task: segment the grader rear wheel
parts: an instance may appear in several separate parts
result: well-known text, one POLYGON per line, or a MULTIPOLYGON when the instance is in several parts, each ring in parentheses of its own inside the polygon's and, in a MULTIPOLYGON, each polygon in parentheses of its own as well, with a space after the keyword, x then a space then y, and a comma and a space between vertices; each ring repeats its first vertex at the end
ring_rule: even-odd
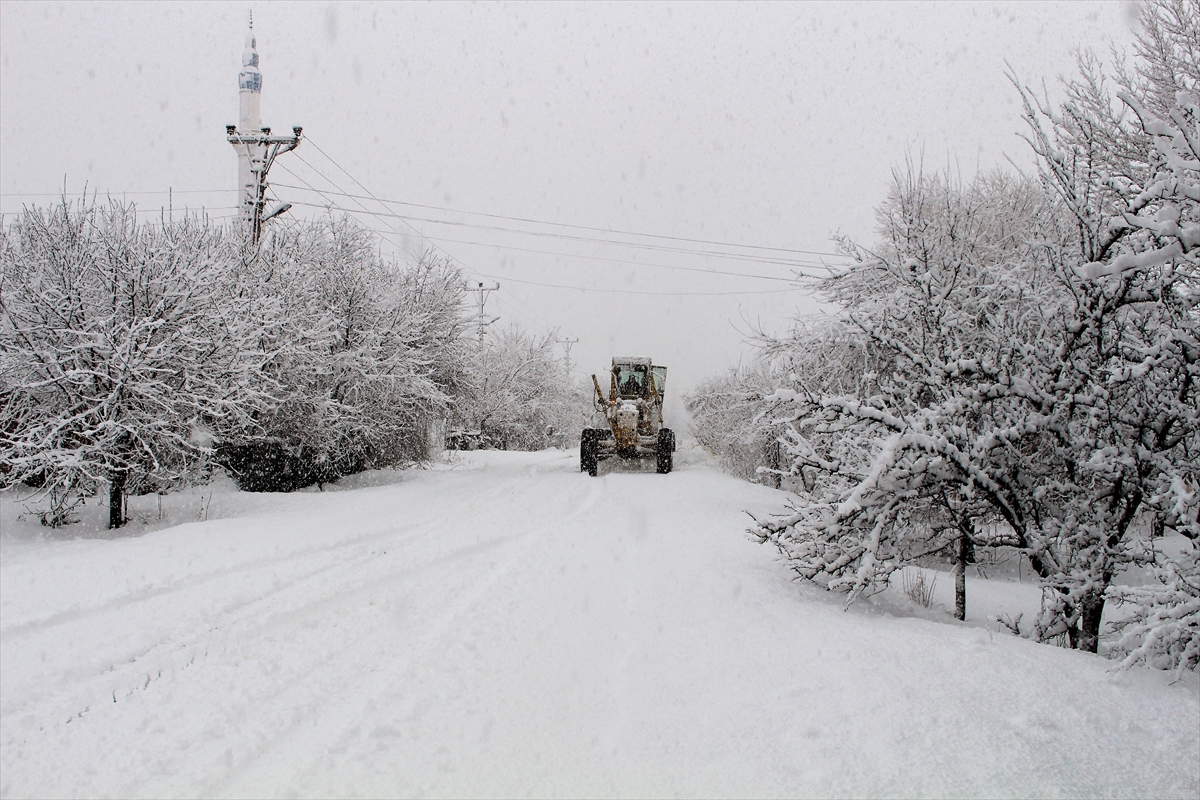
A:
POLYGON ((666 474, 671 472, 673 468, 673 453, 676 448, 674 432, 669 429, 663 427, 658 434, 656 453, 656 459, 657 473, 666 474))

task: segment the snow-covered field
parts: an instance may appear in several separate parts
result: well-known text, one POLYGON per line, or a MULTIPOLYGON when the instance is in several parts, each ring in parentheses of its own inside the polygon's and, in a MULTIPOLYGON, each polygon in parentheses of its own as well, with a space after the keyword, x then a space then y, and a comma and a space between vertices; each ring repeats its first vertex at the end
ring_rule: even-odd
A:
POLYGON ((45 539, 8 496, 0 508, 0 795, 17 796, 1073 796, 1200 797, 1200 691, 1196 677, 1148 671, 1113 672, 1105 659, 1036 644, 988 628, 987 615, 1036 606, 1037 590, 1027 583, 972 580, 968 624, 955 624, 940 610, 915 609, 896 591, 842 611, 841 599, 791 581, 770 550, 747 540, 745 512, 778 508, 782 493, 733 479, 686 452, 675 474, 580 475, 575 452, 464 454, 440 468, 378 475, 379 485, 321 493, 246 496, 230 490, 165 498, 166 520, 209 518, 159 529, 156 497, 134 499, 140 517, 116 538, 45 539))

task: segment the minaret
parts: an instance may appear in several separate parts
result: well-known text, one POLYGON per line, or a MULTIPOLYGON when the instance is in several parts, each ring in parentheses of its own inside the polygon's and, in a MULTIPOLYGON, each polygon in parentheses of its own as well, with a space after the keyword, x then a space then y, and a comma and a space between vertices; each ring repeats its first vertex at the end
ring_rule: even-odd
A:
MULTIPOLYGON (((262 79, 253 27, 252 11, 250 13, 249 26, 242 55, 242 68, 239 74, 239 118, 237 130, 244 137, 259 136, 261 127, 261 93, 262 79)), ((252 171, 252 162, 257 160, 257 147, 248 144, 238 150, 238 182, 240 191, 239 200, 243 217, 249 221, 256 201, 256 177, 252 171)))
POLYGON ((291 203, 282 203, 270 212, 265 211, 268 172, 275 158, 281 153, 295 149, 300 140, 301 127, 293 126, 293 136, 270 136, 270 128, 261 126, 261 95, 262 77, 258 67, 259 62, 251 15, 242 58, 242 68, 239 74, 239 124, 226 126, 227 139, 234 147, 238 157, 239 207, 253 242, 257 243, 261 235, 263 223, 289 209, 291 203))

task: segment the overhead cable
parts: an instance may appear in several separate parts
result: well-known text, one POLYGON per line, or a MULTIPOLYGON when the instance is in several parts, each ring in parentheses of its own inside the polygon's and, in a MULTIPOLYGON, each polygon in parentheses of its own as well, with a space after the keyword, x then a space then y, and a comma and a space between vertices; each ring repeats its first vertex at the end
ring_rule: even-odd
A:
MULTIPOLYGON (((790 267, 821 267, 826 265, 811 260, 776 258, 748 255, 718 251, 624 241, 542 231, 532 231, 500 226, 412 216, 391 211, 385 211, 382 216, 394 217, 407 221, 459 227, 465 227, 540 238, 551 238, 586 243, 643 249, 652 251, 674 253, 790 267)), ((299 189, 303 187, 285 187, 299 189)), ((380 205, 386 205, 382 200, 380 205)))
MULTIPOLYGON (((323 196, 327 196, 322 191, 315 188, 301 177, 291 170, 284 164, 279 164, 280 168, 292 175, 299 180, 307 185, 309 189, 323 196)), ((405 250, 402 245, 389 238, 381 231, 375 230, 374 232, 382 238, 401 250, 405 250)), ((338 206, 332 199, 327 197, 331 206, 337 208, 342 211, 348 213, 356 213, 338 206)), ((305 161, 305 164, 328 182, 333 183, 330 180, 314 168, 305 161)), ((393 229, 391 230, 397 235, 403 235, 393 229)), ((311 204, 302 204, 306 206, 311 204)), ((389 229, 392 229, 389 224, 389 229)), ((368 211, 365 213, 372 213, 368 211)))
MULTIPOLYGON (((736 272, 640 261, 583 254, 543 250, 495 243, 437 237, 439 241, 485 247, 489 247, 545 255, 558 256, 566 258, 593 260, 626 265, 634 267, 652 267, 723 276, 793 283, 800 279, 820 279, 822 276, 797 271, 793 277, 785 277, 736 272)), ((297 200, 296 205, 314 208, 324 208, 320 205, 297 200)))
MULTIPOLYGON (((108 194, 135 195, 159 195, 182 194, 204 194, 234 192, 240 191, 236 189, 187 190, 175 190, 171 189, 159 191, 129 191, 111 192, 108 194)), ((62 192, 42 193, 0 192, 0 197, 56 197, 71 196, 75 193, 62 192)))
MULTIPOLYGON (((846 254, 826 251, 785 248, 674 236, 596 227, 480 212, 462 210, 377 197, 371 193, 370 198, 382 204, 398 205, 512 221, 590 231, 618 235, 627 235, 700 244, 797 254, 847 258, 846 254)), ((441 220, 423 220, 419 221, 444 222, 441 220)))
MULTIPOLYGON (((314 142, 310 138, 309 141, 316 150, 374 199, 382 205, 384 204, 364 185, 314 142)), ((547 320, 543 316, 530 306, 522 301, 514 294, 510 292, 509 295, 547 325, 549 330, 559 330, 562 326, 555 325, 547 320)), ((463 269, 476 274, 482 274, 472 269, 435 242, 431 242, 432 246, 441 252, 453 262, 458 264, 463 269)), ((402 220, 412 229, 424 238, 424 234, 406 220, 402 220)))
POLYGON ((501 278, 481 271, 479 275, 495 280, 501 280, 540 287, 596 293, 678 297, 683 296, 724 296, 766 294, 774 294, 807 290, 799 286, 785 289, 734 291, 704 292, 656 292, 652 291, 596 288, 538 282, 508 277, 501 278))

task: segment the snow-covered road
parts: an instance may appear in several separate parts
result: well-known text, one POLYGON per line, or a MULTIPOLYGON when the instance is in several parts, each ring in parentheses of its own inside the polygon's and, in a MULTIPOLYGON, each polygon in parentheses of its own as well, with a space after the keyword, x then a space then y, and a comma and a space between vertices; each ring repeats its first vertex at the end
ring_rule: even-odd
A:
POLYGON ((783 495, 687 460, 671 475, 616 473, 593 479, 579 473, 575 452, 465 454, 452 468, 405 473, 400 483, 372 488, 260 498, 255 512, 113 540, 37 541, 5 534, 0 564, 0 795, 16 796, 357 796, 639 796, 670 795, 1197 796, 1200 792, 1200 703, 1194 674, 1171 685, 1169 675, 1143 670, 1113 674, 1103 659, 1034 644, 987 630, 883 613, 868 604, 843 612, 839 599, 791 582, 769 551, 744 537, 745 511, 776 508, 783 495))

